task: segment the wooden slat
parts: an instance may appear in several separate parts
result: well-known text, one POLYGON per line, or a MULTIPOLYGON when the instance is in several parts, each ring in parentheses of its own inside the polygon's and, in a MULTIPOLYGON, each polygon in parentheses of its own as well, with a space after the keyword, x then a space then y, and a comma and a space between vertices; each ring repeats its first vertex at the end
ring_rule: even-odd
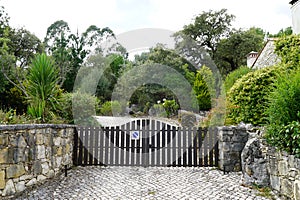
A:
POLYGON ((89 144, 88 146, 89 140, 89 129, 90 128, 86 127, 84 129, 84 159, 83 157, 84 161, 84 165, 88 165, 88 148, 89 144))
POLYGON ((182 166, 185 167, 187 166, 187 147, 186 149, 187 143, 186 145, 187 141, 187 138, 186 140, 187 136, 187 132, 186 134, 187 131, 185 127, 183 127, 183 133, 182 131, 183 135, 183 139, 182 141, 183 153, 182 166))
POLYGON ((204 132, 204 142, 203 140, 204 144, 204 148, 203 146, 204 150, 204 167, 208 167, 208 146, 209 136, 208 131, 205 127, 204 132))
POLYGON ((109 161, 109 154, 110 138, 110 131, 109 127, 107 127, 103 130, 105 131, 104 138, 104 161, 105 165, 109 165, 110 164, 109 161))
POLYGON ((171 155, 172 157, 171 152, 171 126, 169 125, 167 125, 167 136, 166 134, 167 138, 167 142, 166 146, 167 150, 167 156, 166 163, 167 161, 166 165, 168 166, 172 164, 171 161, 171 155))
POLYGON ((110 165, 114 165, 115 157, 115 153, 114 149, 115 150, 114 146, 115 140, 115 128, 113 127, 111 127, 110 132, 110 150, 109 155, 110 153, 109 162, 110 165))
POLYGON ((73 152, 73 164, 76 166, 78 166, 78 132, 76 128, 74 129, 73 142, 74 140, 73 152))
POLYGON ((166 128, 164 124, 165 123, 162 123, 162 127, 164 127, 162 131, 162 135, 161 136, 162 140, 161 149, 162 153, 162 157, 161 162, 162 162, 162 166, 166 166, 166 138, 167 140, 166 133, 166 128))
POLYGON ((155 156, 156 154, 156 166, 161 166, 161 151, 162 153, 160 138, 161 140, 162 134, 161 127, 159 122, 158 121, 156 122, 157 128, 157 134, 156 141, 157 145, 156 147, 156 151, 155 156))
POLYGON ((198 143, 199 147, 198 145, 199 155, 199 161, 198 163, 201 168, 203 165, 203 142, 202 138, 203 130, 200 128, 199 127, 197 132, 198 134, 198 143))
POLYGON ((129 147, 130 145, 130 123, 127 123, 126 125, 125 132, 126 136, 125 134, 126 140, 126 155, 125 166, 129 166, 130 164, 131 148, 129 147))
POLYGON ((190 127, 188 127, 188 132, 187 130, 188 138, 188 166, 191 167, 193 166, 193 162, 192 158, 193 160, 192 149, 192 144, 193 146, 192 139, 192 128, 190 127))
POLYGON ((125 136, 126 132, 123 130, 125 130, 125 126, 123 125, 122 124, 120 132, 121 136, 121 149, 120 153, 121 151, 120 158, 120 166, 124 166, 125 164, 126 150, 125 146, 126 134, 125 136))
POLYGON ((119 151, 120 141, 120 136, 121 132, 119 127, 116 127, 115 134, 115 139, 116 139, 114 147, 115 151, 115 165, 118 166, 120 165, 119 159, 120 159, 119 151))
POLYGON ((195 126, 193 129, 193 157, 194 155, 193 160, 194 161, 193 166, 196 167, 198 166, 197 160, 198 160, 197 154, 198 150, 197 145, 197 133, 198 135, 197 129, 195 126))
POLYGON ((104 165, 105 164, 104 153, 105 149, 104 151, 104 145, 105 131, 102 127, 100 130, 99 128, 99 155, 100 153, 99 158, 99 163, 100 165, 104 165))
POLYGON ((218 167, 219 155, 218 140, 218 134, 217 127, 214 127, 214 135, 215 139, 214 154, 215 154, 214 159, 214 166, 217 167, 218 167))
POLYGON ((157 132, 155 131, 157 131, 155 127, 155 120, 152 120, 151 122, 151 126, 150 130, 151 140, 150 142, 152 146, 153 147, 149 149, 149 154, 151 155, 150 166, 155 166, 155 158, 158 151, 157 145, 156 142, 157 132))
POLYGON ((94 146, 94 165, 98 165, 99 164, 98 160, 99 160, 99 136, 100 130, 99 132, 99 127, 95 127, 94 133, 95 137, 94 146))
POLYGON ((175 167, 177 166, 178 151, 177 144, 177 131, 175 126, 172 126, 171 130, 172 138, 172 166, 175 167))
POLYGON ((89 141, 89 149, 88 147, 89 154, 88 154, 89 156, 88 161, 88 165, 93 165, 93 161, 94 153, 93 149, 94 147, 93 142, 94 144, 94 127, 90 127, 89 129, 90 131, 90 135, 88 143, 89 141))
POLYGON ((182 133, 183 135, 182 129, 178 129, 177 132, 177 138, 178 154, 178 159, 177 164, 180 168, 182 165, 182 155, 181 155, 183 151, 182 150, 182 145, 181 147, 182 142, 181 137, 182 139, 182 133))
POLYGON ((214 140, 212 139, 214 139, 214 135, 213 128, 210 127, 209 130, 209 137, 210 135, 209 140, 209 166, 212 167, 214 166, 214 154, 213 150, 214 152, 213 144, 214 140))
MULTIPOLYGON (((136 158, 136 153, 135 140, 131 140, 131 146, 130 144, 131 150, 131 159, 130 166, 134 166, 136 165, 136 161, 135 156, 136 158)), ((136 123, 132 122, 132 125, 130 130, 133 131, 135 130, 135 124, 136 123)))
POLYGON ((80 135, 79 142, 79 146, 78 165, 83 165, 83 129, 84 128, 80 127, 79 126, 78 131, 80 135))

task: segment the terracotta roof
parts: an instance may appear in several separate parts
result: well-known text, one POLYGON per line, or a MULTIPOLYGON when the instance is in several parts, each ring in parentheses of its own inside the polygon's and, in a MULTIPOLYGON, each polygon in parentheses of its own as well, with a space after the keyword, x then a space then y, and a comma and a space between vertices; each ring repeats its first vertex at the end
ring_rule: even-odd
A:
POLYGON ((290 4, 293 5, 299 1, 300 0, 294 0, 290 1, 290 4))

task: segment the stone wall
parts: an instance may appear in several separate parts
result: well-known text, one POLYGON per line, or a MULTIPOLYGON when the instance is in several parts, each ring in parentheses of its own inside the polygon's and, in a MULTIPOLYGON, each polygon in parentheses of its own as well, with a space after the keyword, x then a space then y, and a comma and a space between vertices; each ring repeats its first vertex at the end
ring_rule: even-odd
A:
POLYGON ((268 145, 262 136, 262 133, 259 131, 255 133, 249 133, 249 139, 245 146, 241 156, 242 160, 243 182, 247 185, 252 185, 254 184, 265 187, 269 187, 278 195, 280 199, 291 199, 300 200, 300 159, 288 154, 284 152, 278 151, 275 148, 268 145))
POLYGON ((237 171, 241 171, 241 154, 248 139, 248 135, 247 131, 250 127, 247 125, 240 125, 238 126, 231 126, 227 127, 223 126, 224 127, 218 127, 219 151, 219 168, 227 172, 237 171))
POLYGON ((7 196, 24 191, 25 189, 46 179, 51 178, 61 172, 65 165, 70 166, 72 165, 72 153, 73 149, 72 145, 73 141, 74 126, 66 125, 5 125, 0 127, 0 196, 7 196))
POLYGON ((270 187, 281 196, 281 199, 291 199, 300 200, 300 158, 296 158, 292 155, 288 155, 287 153, 283 152, 277 151, 273 148, 270 147, 268 151, 268 156, 267 158, 269 166, 268 168, 270 176, 270 187))

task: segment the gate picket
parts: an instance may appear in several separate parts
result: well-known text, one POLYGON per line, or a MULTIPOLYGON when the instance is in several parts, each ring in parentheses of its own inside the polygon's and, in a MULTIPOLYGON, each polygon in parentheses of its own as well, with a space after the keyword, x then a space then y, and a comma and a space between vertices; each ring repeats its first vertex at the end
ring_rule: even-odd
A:
POLYGON ((73 162, 76 166, 80 165, 84 166, 89 165, 104 165, 127 166, 154 166, 195 167, 218 166, 218 153, 219 155, 217 132, 217 128, 189 128, 185 127, 181 128, 167 124, 157 120, 142 119, 129 122, 119 127, 107 127, 103 128, 97 127, 78 127, 74 133, 73 158, 73 162), (139 138, 135 139, 131 138, 132 131, 139 131, 139 138))

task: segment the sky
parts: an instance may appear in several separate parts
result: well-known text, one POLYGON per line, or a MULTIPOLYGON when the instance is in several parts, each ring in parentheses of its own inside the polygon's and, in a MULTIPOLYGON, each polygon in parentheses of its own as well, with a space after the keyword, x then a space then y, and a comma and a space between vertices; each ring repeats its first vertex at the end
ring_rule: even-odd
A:
POLYGON ((233 26, 236 28, 242 28, 246 29, 254 26, 259 27, 268 32, 272 33, 276 33, 281 29, 292 25, 292 21, 289 0, 250 0, 252 1, 241 0, 146 0, 66 0, 0 0, 0 5, 4 6, 6 11, 10 17, 10 25, 16 28, 23 27, 33 33, 41 39, 45 37, 47 29, 51 24, 58 20, 63 20, 67 22, 74 33, 77 29, 80 33, 85 31, 91 25, 95 25, 101 28, 108 27, 112 29, 115 34, 119 34, 137 29, 146 28, 163 28, 174 32, 181 29, 192 22, 194 17, 200 14, 204 11, 217 10, 224 8, 228 9, 228 13, 236 16, 233 26))

